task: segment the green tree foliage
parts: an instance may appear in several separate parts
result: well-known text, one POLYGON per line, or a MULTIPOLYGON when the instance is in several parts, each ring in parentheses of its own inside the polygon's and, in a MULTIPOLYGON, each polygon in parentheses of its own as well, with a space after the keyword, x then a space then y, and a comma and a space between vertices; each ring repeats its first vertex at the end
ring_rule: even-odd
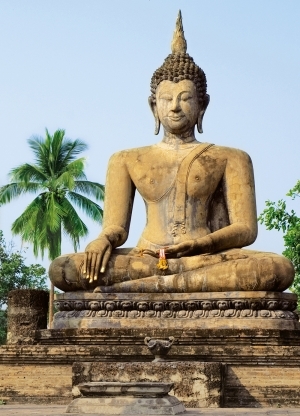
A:
MULTIPOLYGON (((277 229, 275 230, 283 231, 284 244, 285 248, 283 255, 284 255, 291 260, 295 268, 296 276, 290 290, 300 296, 300 218, 293 209, 288 213, 285 200, 280 200, 276 203, 271 201, 266 201, 266 207, 259 217, 260 223, 265 225, 268 230, 277 229)), ((300 197, 300 181, 298 181, 296 185, 286 194, 293 199, 300 197)))
POLYGON ((12 244, 7 245, 3 236, 2 230, 0 233, 0 344, 5 342, 6 338, 6 310, 1 308, 6 304, 9 291, 16 289, 22 289, 31 288, 48 290, 46 283, 47 277, 45 268, 38 264, 25 265, 25 261, 24 252, 14 251, 14 248, 12 244))
POLYGON ((33 250, 36 257, 39 253, 43 256, 46 249, 51 260, 61 255, 61 241, 63 233, 71 239, 75 251, 77 251, 80 238, 87 235, 88 231, 86 226, 79 216, 74 206, 78 207, 90 218, 101 224, 103 212, 101 207, 88 197, 92 197, 98 200, 103 200, 104 194, 104 186, 98 183, 87 181, 84 171, 85 159, 76 157, 82 152, 87 149, 87 145, 80 139, 72 140, 65 138, 65 130, 56 130, 52 137, 47 130, 45 138, 33 137, 28 140, 29 145, 34 154, 34 163, 26 163, 12 169, 10 173, 10 183, 0 188, 0 205, 8 203, 13 199, 25 194, 38 194, 19 217, 15 220, 12 226, 13 234, 20 235, 23 241, 33 244, 33 250))

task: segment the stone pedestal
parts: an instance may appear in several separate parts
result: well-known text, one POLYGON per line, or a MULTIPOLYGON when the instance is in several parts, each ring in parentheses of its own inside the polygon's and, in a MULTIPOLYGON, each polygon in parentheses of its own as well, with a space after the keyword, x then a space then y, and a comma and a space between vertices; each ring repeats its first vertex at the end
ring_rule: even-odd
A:
POLYGON ((251 292, 220 292, 198 293, 143 293, 109 294, 78 292, 72 292, 56 295, 55 306, 60 311, 54 315, 53 329, 88 328, 116 328, 141 329, 147 328, 174 329, 178 328, 193 329, 199 328, 214 329, 222 328, 243 329, 268 329, 289 330, 300 329, 298 317, 294 312, 297 305, 297 296, 290 293, 253 291, 251 292))
MULTIPOLYGON (((188 407, 214 406, 238 407, 287 406, 300 407, 299 391, 300 387, 300 332, 298 318, 293 311, 296 305, 296 296, 291 294, 268 292, 246 292, 187 294, 159 294, 105 295, 79 292, 59 295, 57 299, 60 309, 55 318, 56 329, 37 329, 29 333, 32 337, 28 345, 18 342, 0 347, 0 373, 6 374, 0 385, 0 397, 9 403, 42 402, 71 403, 72 364, 80 365, 89 362, 94 370, 85 374, 92 378, 74 380, 75 374, 84 374, 79 370, 73 374, 73 386, 82 382, 94 382, 113 381, 131 382, 144 381, 143 376, 149 381, 174 382, 174 394, 188 407), (154 367, 153 356, 144 342, 145 337, 164 340, 175 339, 167 357, 170 368, 161 372, 154 367), (221 392, 216 394, 216 384, 206 371, 210 365, 222 368, 221 392), (201 384, 207 395, 193 396, 194 381, 196 391, 201 384), (130 364, 137 366, 132 373, 125 367, 130 364), (207 378, 197 373, 199 368, 203 370, 207 378), (132 379, 133 373, 140 376, 132 379), (206 402, 202 397, 210 397, 206 402)), ((26 319, 29 313, 25 303, 25 309, 20 309, 22 318, 26 319)), ((15 310, 16 323, 18 318, 17 308, 15 310)))
POLYGON ((170 415, 182 414, 186 411, 184 407, 177 398, 168 394, 173 387, 173 383, 147 382, 127 382, 127 383, 116 381, 118 382, 92 382, 79 384, 77 387, 83 397, 77 398, 70 403, 67 408, 66 413, 74 413, 85 414, 90 413, 102 415, 170 415))
POLYGON ((30 344, 34 343, 35 331, 41 329, 47 328, 47 318, 49 298, 49 292, 43 290, 29 289, 17 289, 9 292, 8 299, 8 320, 7 343, 12 344, 20 343, 23 344, 30 344))
POLYGON ((223 403, 223 380, 226 368, 219 363, 207 363, 196 361, 161 361, 159 362, 122 362, 74 362, 72 370, 73 375, 72 380, 73 390, 72 388, 73 397, 76 398, 82 394, 82 385, 104 382, 115 383, 119 382, 124 383, 137 383, 142 385, 144 383, 171 383, 170 393, 182 402, 186 407, 191 408, 221 407, 223 403))

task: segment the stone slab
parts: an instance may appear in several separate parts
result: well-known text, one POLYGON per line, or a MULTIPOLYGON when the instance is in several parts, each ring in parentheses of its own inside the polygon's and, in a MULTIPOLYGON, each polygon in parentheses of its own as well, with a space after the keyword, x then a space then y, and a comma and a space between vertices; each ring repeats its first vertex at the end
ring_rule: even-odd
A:
POLYGON ((157 301, 163 299, 167 301, 173 301, 178 300, 182 301, 197 300, 210 300, 212 301, 218 299, 233 299, 237 298, 258 300, 267 298, 270 299, 282 299, 290 301, 294 301, 298 298, 296 294, 284 292, 264 291, 242 291, 208 292, 180 293, 102 293, 90 291, 77 291, 73 292, 66 292, 55 294, 55 302, 66 301, 78 301, 83 300, 92 301, 96 299, 106 301, 126 301, 128 300, 141 302, 147 299, 150 301, 157 301))
POLYGON ((167 395, 173 387, 173 383, 155 382, 118 382, 120 381, 112 382, 108 382, 94 382, 82 383, 77 386, 82 396, 87 397, 98 397, 103 396, 107 397, 114 396, 129 396, 146 398, 161 397, 167 395))
POLYGON ((186 411, 184 407, 174 396, 164 396, 166 397, 154 398, 148 398, 122 397, 80 398, 73 400, 67 408, 66 413, 70 413, 85 414, 90 413, 110 415, 171 415, 182 414, 186 411))
POLYGON ((109 294, 86 292, 69 292, 56 295, 55 306, 60 311, 55 314, 53 324, 53 329, 92 328, 120 328, 137 329, 146 327, 166 329, 184 328, 189 329, 199 328, 216 329, 220 328, 229 329, 255 329, 259 328, 284 330, 300 330, 299 317, 294 313, 297 303, 296 295, 289 293, 259 291, 259 292, 236 292, 168 293, 141 293, 109 294))

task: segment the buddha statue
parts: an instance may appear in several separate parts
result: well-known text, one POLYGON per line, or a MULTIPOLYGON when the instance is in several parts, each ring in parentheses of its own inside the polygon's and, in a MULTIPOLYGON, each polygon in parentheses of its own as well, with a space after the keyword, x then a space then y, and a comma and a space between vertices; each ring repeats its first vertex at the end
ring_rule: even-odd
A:
POLYGON ((197 141, 195 137, 195 126, 202 134, 202 121, 209 102, 205 74, 188 54, 181 16, 179 12, 172 43, 172 52, 152 77, 149 102, 155 121, 155 134, 163 127, 163 138, 159 143, 144 147, 120 151, 112 156, 108 165, 105 194, 103 228, 98 238, 87 245, 85 253, 76 253, 62 256, 53 261, 50 267, 50 279, 56 287, 66 292, 83 290, 105 293, 178 293, 238 291, 283 291, 291 285, 294 275, 293 266, 287 258, 276 254, 243 249, 255 241, 257 234, 257 219, 253 170, 250 157, 241 150, 197 141), (135 248, 120 248, 127 240, 136 189, 145 201, 147 216, 146 225, 135 248))

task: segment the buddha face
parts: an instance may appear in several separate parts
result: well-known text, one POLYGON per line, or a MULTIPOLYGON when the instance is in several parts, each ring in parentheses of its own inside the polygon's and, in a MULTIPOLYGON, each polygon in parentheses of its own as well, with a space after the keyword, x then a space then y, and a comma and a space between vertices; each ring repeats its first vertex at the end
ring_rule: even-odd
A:
POLYGON ((189 80, 183 80, 177 83, 171 81, 165 80, 158 85, 156 92, 156 103, 152 108, 155 117, 158 117, 161 123, 164 127, 166 131, 175 134, 183 134, 193 129, 201 112, 201 108, 198 99, 196 88, 193 82, 189 80))

